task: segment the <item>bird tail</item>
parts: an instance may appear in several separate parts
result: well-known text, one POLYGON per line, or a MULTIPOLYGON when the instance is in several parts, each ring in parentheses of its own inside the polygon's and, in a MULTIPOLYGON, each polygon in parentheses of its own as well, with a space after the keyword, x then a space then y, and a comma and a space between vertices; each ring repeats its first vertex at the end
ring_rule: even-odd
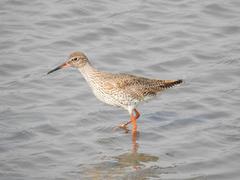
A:
POLYGON ((163 80, 162 82, 162 86, 161 84, 162 88, 170 88, 176 85, 183 83, 183 80, 179 79, 180 80, 163 80))

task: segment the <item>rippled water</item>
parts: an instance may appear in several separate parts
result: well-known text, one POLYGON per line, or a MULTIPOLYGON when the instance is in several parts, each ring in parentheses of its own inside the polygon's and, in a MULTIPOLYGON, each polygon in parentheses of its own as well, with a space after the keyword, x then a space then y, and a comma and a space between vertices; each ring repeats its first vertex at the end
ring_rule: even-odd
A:
POLYGON ((240 63, 240 2, 236 0, 214 0, 210 1, 184 0, 110 1, 102 0, 98 1, 56 0, 52 1, 2 0, 0 4, 0 170, 0 180, 55 179, 191 179, 214 179, 219 180, 240 179, 240 115, 239 111, 240 103, 240 63), (85 52, 94 65, 100 69, 113 72, 129 72, 138 75, 163 79, 184 79, 185 83, 162 94, 159 98, 140 107, 141 117, 138 122, 139 132, 137 137, 112 129, 119 124, 128 120, 128 112, 101 103, 92 94, 79 72, 74 69, 64 69, 46 77, 46 72, 65 61, 69 53, 77 50, 85 52))

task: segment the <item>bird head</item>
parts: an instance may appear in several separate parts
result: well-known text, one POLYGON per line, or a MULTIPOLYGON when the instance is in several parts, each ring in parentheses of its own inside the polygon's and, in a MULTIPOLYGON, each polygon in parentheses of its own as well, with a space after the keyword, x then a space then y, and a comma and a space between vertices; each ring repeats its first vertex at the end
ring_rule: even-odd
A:
POLYGON ((75 52, 71 53, 67 61, 59 66, 53 69, 46 74, 49 74, 60 69, 70 67, 80 68, 84 66, 88 63, 88 59, 84 53, 80 52, 75 52))

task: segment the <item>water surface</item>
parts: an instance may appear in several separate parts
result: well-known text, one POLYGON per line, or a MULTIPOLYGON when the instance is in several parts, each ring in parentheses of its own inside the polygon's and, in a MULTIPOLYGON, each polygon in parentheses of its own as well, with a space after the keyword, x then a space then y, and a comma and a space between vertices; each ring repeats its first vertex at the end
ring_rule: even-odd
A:
POLYGON ((193 0, 145 1, 111 1, 102 0, 98 1, 56 0, 52 1, 2 0, 0 4, 0 158, 0 180, 57 179, 150 179, 177 180, 181 179, 236 180, 240 178, 240 117, 239 66, 240 56, 240 3, 236 0, 222 1, 224 0, 200 1, 193 0), (85 52, 94 65, 100 69, 113 72, 126 72, 159 79, 184 79, 185 83, 178 87, 168 90, 155 100, 140 107, 141 117, 138 122, 139 134, 132 137, 131 133, 126 134, 122 131, 113 131, 114 127, 128 120, 129 116, 126 111, 103 104, 95 98, 79 72, 74 69, 64 69, 46 77, 46 72, 65 61, 69 54, 77 49, 85 52))

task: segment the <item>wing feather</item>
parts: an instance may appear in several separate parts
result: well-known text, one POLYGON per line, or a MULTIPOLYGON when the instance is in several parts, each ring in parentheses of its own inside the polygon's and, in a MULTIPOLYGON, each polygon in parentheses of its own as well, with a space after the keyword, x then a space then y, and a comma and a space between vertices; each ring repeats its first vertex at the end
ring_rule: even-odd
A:
POLYGON ((118 92, 123 92, 135 98, 141 100, 145 98, 143 97, 150 96, 155 96, 157 93, 174 86, 183 82, 182 80, 165 80, 151 79, 143 77, 126 74, 120 73, 122 74, 116 74, 106 77, 106 81, 105 88, 106 86, 109 90, 114 88, 115 89, 120 91, 118 92))

